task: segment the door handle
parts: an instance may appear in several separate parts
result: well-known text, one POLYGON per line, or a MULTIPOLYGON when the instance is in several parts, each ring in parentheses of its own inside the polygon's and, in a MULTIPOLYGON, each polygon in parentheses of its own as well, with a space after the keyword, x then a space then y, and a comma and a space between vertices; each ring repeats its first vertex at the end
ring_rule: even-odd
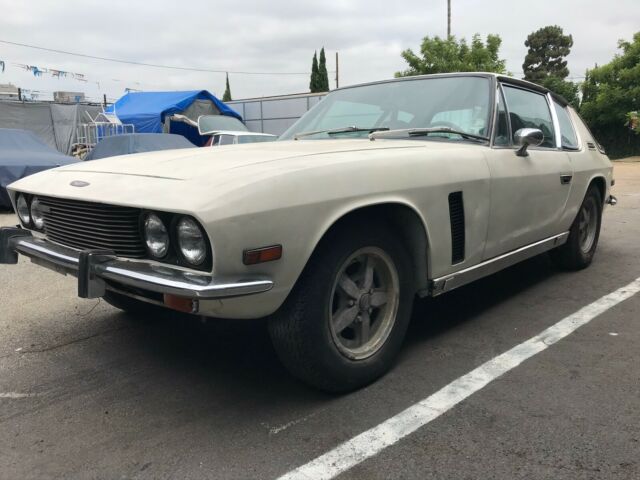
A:
POLYGON ((570 174, 561 174, 560 177, 561 184, 564 185, 570 184, 572 179, 572 175, 570 174))

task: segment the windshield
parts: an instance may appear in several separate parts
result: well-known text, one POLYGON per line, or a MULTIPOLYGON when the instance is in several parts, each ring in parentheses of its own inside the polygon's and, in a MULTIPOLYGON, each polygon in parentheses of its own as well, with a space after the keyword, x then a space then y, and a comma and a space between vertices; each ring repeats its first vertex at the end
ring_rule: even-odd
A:
POLYGON ((218 115, 203 115, 198 118, 198 129, 200 134, 204 134, 217 131, 248 131, 247 127, 240 121, 236 118, 230 116, 218 115))
MULTIPOLYGON (((490 109, 490 82, 486 77, 467 76, 425 78, 376 84, 339 90, 331 93, 285 132, 279 140, 291 140, 297 136, 302 140, 313 139, 366 137, 371 131, 441 127, 478 136, 488 136, 490 109)), ((434 138, 464 141, 468 140, 459 134, 443 131, 417 138, 434 138)))

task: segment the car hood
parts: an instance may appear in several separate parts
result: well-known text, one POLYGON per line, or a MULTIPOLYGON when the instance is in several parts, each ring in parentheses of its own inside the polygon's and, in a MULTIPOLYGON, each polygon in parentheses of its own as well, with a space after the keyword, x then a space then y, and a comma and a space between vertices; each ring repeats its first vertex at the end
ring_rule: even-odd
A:
POLYGON ((265 195, 286 185, 284 178, 301 185, 312 175, 318 187, 322 189, 319 182, 322 177, 330 183, 337 178, 358 176, 363 164, 375 165, 383 171, 382 177, 387 176, 391 162, 409 156, 423 158, 417 149, 431 150, 479 148, 477 145, 428 141, 391 139, 370 141, 366 139, 340 140, 303 140, 149 152, 78 163, 26 177, 12 184, 8 189, 36 194, 130 206, 160 209, 178 212, 188 212, 214 204, 221 208, 257 196, 260 190, 265 195))
POLYGON ((359 151, 369 151, 394 148, 415 148, 421 146, 418 142, 398 140, 390 141, 346 140, 324 140, 320 141, 306 140, 255 144, 221 146, 213 148, 199 148, 161 151, 114 157, 76 164, 68 168, 58 169, 70 172, 84 172, 142 176, 180 180, 198 179, 205 175, 214 175, 234 170, 290 159, 359 151))

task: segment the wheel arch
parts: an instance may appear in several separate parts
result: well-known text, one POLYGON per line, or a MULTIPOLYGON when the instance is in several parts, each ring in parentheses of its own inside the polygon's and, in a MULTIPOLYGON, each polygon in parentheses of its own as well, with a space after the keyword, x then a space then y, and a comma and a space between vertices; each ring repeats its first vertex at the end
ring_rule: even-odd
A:
POLYGON ((411 257, 416 275, 416 292, 428 289, 430 274, 430 244, 427 224, 425 220, 416 208, 408 203, 394 199, 362 204, 345 209, 335 213, 325 225, 320 234, 316 240, 312 255, 328 234, 338 228, 342 228, 346 225, 372 220, 385 222, 390 228, 399 233, 400 239, 410 251, 411 257))
POLYGON ((594 175, 590 180, 587 187, 585 194, 586 196, 586 193, 592 185, 595 185, 598 189, 603 203, 606 201, 607 185, 605 177, 602 175, 594 175))

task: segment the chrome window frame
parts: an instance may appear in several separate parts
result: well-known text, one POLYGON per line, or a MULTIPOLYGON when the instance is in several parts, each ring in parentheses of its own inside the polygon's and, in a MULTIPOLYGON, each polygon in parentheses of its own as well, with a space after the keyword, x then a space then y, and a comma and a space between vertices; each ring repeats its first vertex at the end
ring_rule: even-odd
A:
MULTIPOLYGON (((503 87, 507 86, 507 87, 520 90, 544 97, 546 101, 552 121, 555 138, 555 147, 528 146, 528 150, 551 151, 549 152, 563 151, 561 147, 558 146, 561 141, 558 134, 559 130, 559 125, 553 106, 550 102, 552 96, 550 92, 542 92, 517 84, 506 82, 503 80, 498 80, 498 87, 503 97, 507 114, 510 112, 508 102, 504 93, 503 87)), ((492 137, 491 148, 502 149, 507 148, 514 149, 515 145, 513 143, 513 133, 510 116, 508 114, 508 120, 509 128, 511 135, 511 145, 507 146, 496 146, 492 143, 496 132, 492 131, 492 137)), ((497 114, 497 102, 498 94, 494 103, 495 116, 497 114)), ((494 129, 497 124, 497 118, 494 119, 493 123, 494 129)))

